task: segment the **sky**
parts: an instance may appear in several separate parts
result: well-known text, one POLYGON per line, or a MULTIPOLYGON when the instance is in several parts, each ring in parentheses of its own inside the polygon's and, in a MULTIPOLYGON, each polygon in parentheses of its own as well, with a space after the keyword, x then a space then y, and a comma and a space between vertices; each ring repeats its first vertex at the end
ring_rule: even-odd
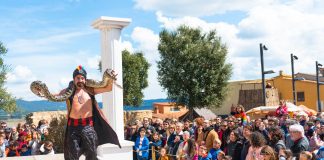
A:
POLYGON ((290 54, 292 53, 300 57, 295 63, 295 72, 315 74, 315 60, 324 63, 324 1, 320 0, 185 0, 80 0, 58 0, 54 1, 34 0, 15 1, 9 0, 0 0, 0 40, 8 49, 8 53, 3 57, 5 64, 9 65, 11 69, 8 73, 5 88, 17 98, 28 100, 41 100, 30 92, 29 86, 32 81, 40 80, 46 83, 51 92, 57 92, 66 87, 72 79, 72 72, 79 65, 84 66, 88 73, 88 78, 100 80, 102 75, 97 69, 101 54, 100 41, 100 31, 90 27, 92 23, 101 16, 124 18, 129 18, 133 21, 121 31, 122 47, 132 52, 142 52, 151 65, 148 79, 149 85, 144 91, 144 99, 167 98, 166 92, 159 84, 157 77, 157 67, 156 63, 159 59, 159 53, 157 49, 159 42, 159 32, 163 29, 174 30, 182 24, 201 29, 206 33, 211 30, 216 30, 222 41, 228 48, 227 62, 233 64, 233 73, 230 81, 256 79, 261 79, 259 43, 265 44, 269 50, 264 52, 264 61, 265 70, 273 70, 277 73, 266 77, 276 76, 281 69, 287 74, 291 74, 290 54))

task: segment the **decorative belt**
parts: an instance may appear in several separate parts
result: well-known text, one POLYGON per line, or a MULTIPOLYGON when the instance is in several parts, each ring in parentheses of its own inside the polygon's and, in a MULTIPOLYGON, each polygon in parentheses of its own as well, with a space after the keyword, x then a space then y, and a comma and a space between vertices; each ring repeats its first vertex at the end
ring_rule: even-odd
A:
POLYGON ((86 126, 88 125, 93 126, 93 117, 86 117, 88 118, 83 118, 77 119, 69 118, 68 121, 68 126, 76 126, 74 127, 79 126, 86 126))

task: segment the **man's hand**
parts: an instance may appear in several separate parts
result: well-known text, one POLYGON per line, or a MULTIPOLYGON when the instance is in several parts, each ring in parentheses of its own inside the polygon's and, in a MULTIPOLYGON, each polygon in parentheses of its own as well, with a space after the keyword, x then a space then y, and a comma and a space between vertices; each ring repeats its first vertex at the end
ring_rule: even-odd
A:
POLYGON ((107 69, 105 72, 114 80, 118 79, 116 78, 118 74, 116 74, 114 70, 111 69, 107 69))

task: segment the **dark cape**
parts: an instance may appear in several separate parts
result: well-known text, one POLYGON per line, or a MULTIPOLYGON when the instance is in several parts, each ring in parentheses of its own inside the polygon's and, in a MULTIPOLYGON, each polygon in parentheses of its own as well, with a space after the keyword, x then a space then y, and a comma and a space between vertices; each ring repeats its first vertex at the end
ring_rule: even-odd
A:
MULTIPOLYGON (((111 127, 99 107, 94 95, 89 93, 88 93, 91 98, 92 102, 93 122, 93 126, 95 131, 96 131, 98 139, 98 145, 109 143, 117 145, 121 148, 121 146, 119 142, 118 137, 116 133, 111 127)), ((66 103, 68 107, 68 118, 72 108, 72 104, 74 95, 74 92, 69 99, 67 99, 66 103)), ((67 143, 66 138, 68 136, 67 133, 67 128, 66 126, 65 135, 65 139, 64 141, 65 147, 67 143)))

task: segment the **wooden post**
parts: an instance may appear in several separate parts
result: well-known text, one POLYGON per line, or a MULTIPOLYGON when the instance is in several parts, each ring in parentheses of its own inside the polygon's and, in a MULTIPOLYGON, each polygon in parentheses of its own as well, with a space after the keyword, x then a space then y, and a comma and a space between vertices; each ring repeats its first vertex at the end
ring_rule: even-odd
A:
POLYGON ((156 147, 152 146, 152 151, 151 149, 152 153, 152 160, 156 160, 155 152, 155 148, 156 147))

